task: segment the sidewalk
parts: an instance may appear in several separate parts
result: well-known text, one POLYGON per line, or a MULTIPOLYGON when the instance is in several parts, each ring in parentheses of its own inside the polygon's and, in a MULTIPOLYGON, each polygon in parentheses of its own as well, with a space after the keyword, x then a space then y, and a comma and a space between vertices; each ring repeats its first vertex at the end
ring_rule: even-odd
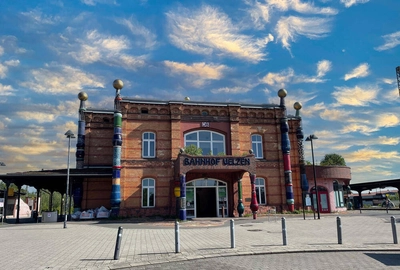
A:
MULTIPOLYGON (((63 229, 63 222, 10 225, 0 225, 0 237, 2 241, 0 269, 116 269, 141 265, 222 256, 254 254, 342 250, 373 251, 387 250, 400 251, 400 246, 394 243, 390 216, 396 216, 396 222, 400 222, 400 212, 394 211, 388 213, 375 211, 362 212, 356 211, 340 215, 342 230, 342 244, 338 244, 337 225, 337 215, 321 215, 321 219, 314 220, 313 215, 307 215, 305 221, 302 215, 284 215, 287 231, 287 245, 283 245, 282 226, 282 216, 259 217, 256 221, 251 218, 234 218, 235 248, 231 248, 230 227, 230 218, 200 219, 180 223, 180 253, 175 253, 175 223, 171 221, 144 223, 118 223, 91 221, 72 221, 67 223, 67 228, 63 229), (119 257, 119 260, 113 260, 119 226, 123 227, 119 257)), ((397 234, 399 235, 399 226, 397 223, 397 234)))

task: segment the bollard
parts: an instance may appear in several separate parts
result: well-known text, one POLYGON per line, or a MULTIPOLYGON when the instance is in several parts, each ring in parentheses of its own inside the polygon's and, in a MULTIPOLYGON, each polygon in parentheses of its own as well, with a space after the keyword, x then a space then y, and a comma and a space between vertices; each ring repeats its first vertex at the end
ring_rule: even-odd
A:
POLYGON ((235 248, 235 238, 234 225, 234 221, 232 218, 230 221, 230 228, 231 244, 231 248, 235 248))
POLYGON ((337 232, 338 240, 338 244, 342 244, 342 231, 341 218, 339 217, 335 218, 337 219, 337 232))
POLYGON ((282 231, 283 241, 283 245, 287 245, 286 225, 286 221, 284 217, 282 217, 282 231))
POLYGON ((177 221, 175 221, 175 253, 180 253, 180 248, 179 233, 179 222, 177 221))
POLYGON ((123 227, 119 227, 116 241, 116 245, 114 255, 114 260, 119 260, 120 247, 122 239, 122 237, 123 227))
POLYGON ((397 234, 396 227, 396 220, 394 216, 391 216, 391 222, 392 228, 393 240, 394 244, 398 244, 397 234))

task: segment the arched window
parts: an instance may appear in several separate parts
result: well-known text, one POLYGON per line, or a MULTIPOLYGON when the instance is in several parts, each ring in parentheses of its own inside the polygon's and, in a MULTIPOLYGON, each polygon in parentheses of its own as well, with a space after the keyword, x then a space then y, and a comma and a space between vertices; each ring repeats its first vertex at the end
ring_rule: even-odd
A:
POLYGON ((223 153, 224 154, 226 153, 225 148, 225 136, 221 134, 211 131, 207 131, 199 130, 201 131, 196 131, 185 134, 185 146, 194 145, 197 147, 202 149, 202 155, 215 155, 223 153))
POLYGON ((262 139, 262 136, 257 134, 253 134, 252 136, 251 134, 252 149, 255 156, 255 158, 262 159, 263 157, 262 139))
POLYGON ((258 204, 265 205, 266 205, 266 203, 265 180, 262 178, 256 178, 255 181, 255 185, 256 193, 258 204))
POLYGON ((146 178, 142 180, 142 207, 144 208, 151 207, 155 207, 155 180, 150 178, 146 178))
POLYGON ((156 150, 155 147, 156 138, 155 133, 151 132, 144 132, 142 135, 142 157, 145 158, 154 158, 156 150))

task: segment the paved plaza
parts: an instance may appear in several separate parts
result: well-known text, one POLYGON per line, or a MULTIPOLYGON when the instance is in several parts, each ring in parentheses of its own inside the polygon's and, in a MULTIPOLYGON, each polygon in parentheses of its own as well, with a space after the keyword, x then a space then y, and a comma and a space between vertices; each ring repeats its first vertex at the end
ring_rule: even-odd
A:
MULTIPOLYGON (((170 221, 130 222, 92 221, 69 221, 65 230, 62 222, 54 223, 38 223, 4 224, 0 226, 0 235, 2 242, 0 269, 120 269, 159 263, 184 261, 196 259, 242 255, 265 254, 280 254, 304 252, 343 251, 400 251, 400 246, 394 242, 391 220, 392 215, 400 223, 400 211, 381 211, 350 211, 350 213, 321 215, 321 219, 316 219, 309 213, 304 221, 303 215, 275 215, 258 217, 255 221, 252 217, 244 218, 234 218, 234 242, 231 240, 231 218, 197 219, 179 223, 179 247, 175 243, 175 221, 170 221), (119 227, 123 228, 118 260, 114 260, 117 236, 119 227), (340 217, 342 244, 339 244, 338 229, 338 217, 340 217), (282 216, 286 225, 286 238, 284 239, 282 231, 282 216), (180 252, 176 253, 178 247, 180 252)), ((400 231, 397 223, 396 234, 400 231)))

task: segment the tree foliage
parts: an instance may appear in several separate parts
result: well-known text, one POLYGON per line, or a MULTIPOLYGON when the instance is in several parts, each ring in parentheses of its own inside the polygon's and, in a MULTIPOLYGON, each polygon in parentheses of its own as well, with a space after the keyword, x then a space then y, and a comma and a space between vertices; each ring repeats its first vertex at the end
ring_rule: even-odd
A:
POLYGON ((184 152, 189 155, 195 155, 197 156, 202 155, 202 151, 204 151, 200 148, 199 148, 195 145, 189 145, 185 147, 184 148, 184 152))
POLYGON ((321 160, 320 165, 323 166, 331 166, 333 165, 346 166, 346 163, 344 159, 341 155, 333 153, 331 154, 326 154, 324 158, 321 160))

